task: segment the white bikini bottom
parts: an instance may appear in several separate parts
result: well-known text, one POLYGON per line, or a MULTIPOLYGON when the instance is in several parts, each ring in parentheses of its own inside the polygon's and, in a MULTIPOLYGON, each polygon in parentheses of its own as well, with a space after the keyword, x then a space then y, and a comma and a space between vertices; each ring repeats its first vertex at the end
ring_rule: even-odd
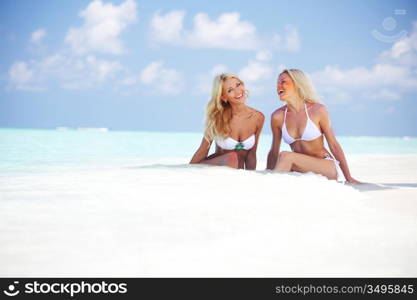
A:
POLYGON ((324 159, 326 160, 330 160, 334 162, 337 174, 337 176, 336 180, 339 182, 345 183, 345 181, 346 181, 342 171, 339 165, 341 163, 335 159, 327 154, 325 158, 324 159))

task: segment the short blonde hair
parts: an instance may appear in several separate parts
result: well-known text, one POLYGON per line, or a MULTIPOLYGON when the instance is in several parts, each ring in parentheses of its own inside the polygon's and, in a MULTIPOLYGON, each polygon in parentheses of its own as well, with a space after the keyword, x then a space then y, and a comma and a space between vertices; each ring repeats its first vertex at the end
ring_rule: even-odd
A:
POLYGON ((311 80, 307 74, 302 71, 298 69, 284 69, 279 75, 279 76, 285 73, 286 74, 292 79, 296 88, 296 90, 299 96, 304 100, 313 103, 319 103, 320 99, 317 94, 311 80))

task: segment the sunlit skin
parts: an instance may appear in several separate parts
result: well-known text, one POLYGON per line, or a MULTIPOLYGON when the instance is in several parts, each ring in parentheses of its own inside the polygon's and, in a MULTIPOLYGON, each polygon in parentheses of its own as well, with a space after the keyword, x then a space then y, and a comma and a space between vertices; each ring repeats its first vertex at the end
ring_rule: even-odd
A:
POLYGON ((330 150, 333 155, 340 163, 340 167, 348 183, 361 183, 351 176, 344 153, 334 134, 332 129, 329 115, 325 106, 318 103, 305 102, 299 95, 292 79, 288 74, 284 73, 279 76, 277 83, 277 93, 281 101, 286 102, 286 105, 276 110, 271 117, 271 127, 273 135, 273 140, 271 149, 268 155, 267 168, 275 171, 282 172, 296 171, 299 172, 312 172, 324 175, 330 179, 337 179, 337 173, 333 161, 326 160, 323 158, 331 153, 324 147, 323 136, 326 137, 330 150), (285 109, 288 107, 286 119, 286 125, 289 135, 296 139, 301 137, 306 126, 307 118, 304 107, 304 103, 306 103, 308 112, 310 118, 323 134, 321 136, 311 141, 296 141, 290 145, 293 152, 279 152, 281 140, 285 109))
POLYGON ((250 150, 225 150, 216 145, 216 149, 214 154, 207 156, 212 141, 208 141, 203 137, 200 146, 190 161, 191 164, 200 163, 204 164, 228 166, 229 167, 252 170, 256 169, 256 151, 260 133, 263 127, 264 117, 262 113, 246 105, 245 101, 247 97, 247 92, 243 83, 239 80, 235 78, 228 78, 223 84, 221 100, 230 103, 232 111, 232 118, 229 123, 231 130, 229 137, 237 141, 243 141, 255 133, 255 144, 250 150))

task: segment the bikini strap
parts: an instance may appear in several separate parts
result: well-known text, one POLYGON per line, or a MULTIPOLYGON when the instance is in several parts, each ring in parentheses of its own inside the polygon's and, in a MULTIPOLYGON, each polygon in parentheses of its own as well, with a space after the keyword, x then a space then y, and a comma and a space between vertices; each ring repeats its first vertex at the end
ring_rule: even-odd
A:
POLYGON ((310 119, 309 116, 306 104, 304 101, 305 111, 308 119, 310 119))
POLYGON ((284 120, 284 125, 285 123, 287 112, 287 110, 288 108, 285 109, 284 120))

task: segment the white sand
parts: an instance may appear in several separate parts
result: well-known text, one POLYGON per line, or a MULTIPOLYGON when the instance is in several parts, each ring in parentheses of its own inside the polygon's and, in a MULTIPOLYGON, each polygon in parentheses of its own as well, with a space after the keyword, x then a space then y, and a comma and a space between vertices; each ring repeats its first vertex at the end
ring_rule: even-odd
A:
POLYGON ((369 197, 366 202, 368 206, 377 209, 381 211, 396 212, 417 218, 417 155, 403 155, 399 156, 385 155, 357 155, 349 158, 353 173, 357 179, 368 184, 361 185, 354 188, 364 192, 369 197))
POLYGON ((323 276, 384 277, 417 276, 417 155, 401 156, 349 156, 351 169, 356 179, 373 183, 355 187, 345 186, 312 174, 302 176, 270 173, 262 171, 251 172, 218 167, 186 166, 167 167, 161 166, 122 168, 0 178, 0 276, 197 276, 210 277, 215 276, 258 277, 323 276))

